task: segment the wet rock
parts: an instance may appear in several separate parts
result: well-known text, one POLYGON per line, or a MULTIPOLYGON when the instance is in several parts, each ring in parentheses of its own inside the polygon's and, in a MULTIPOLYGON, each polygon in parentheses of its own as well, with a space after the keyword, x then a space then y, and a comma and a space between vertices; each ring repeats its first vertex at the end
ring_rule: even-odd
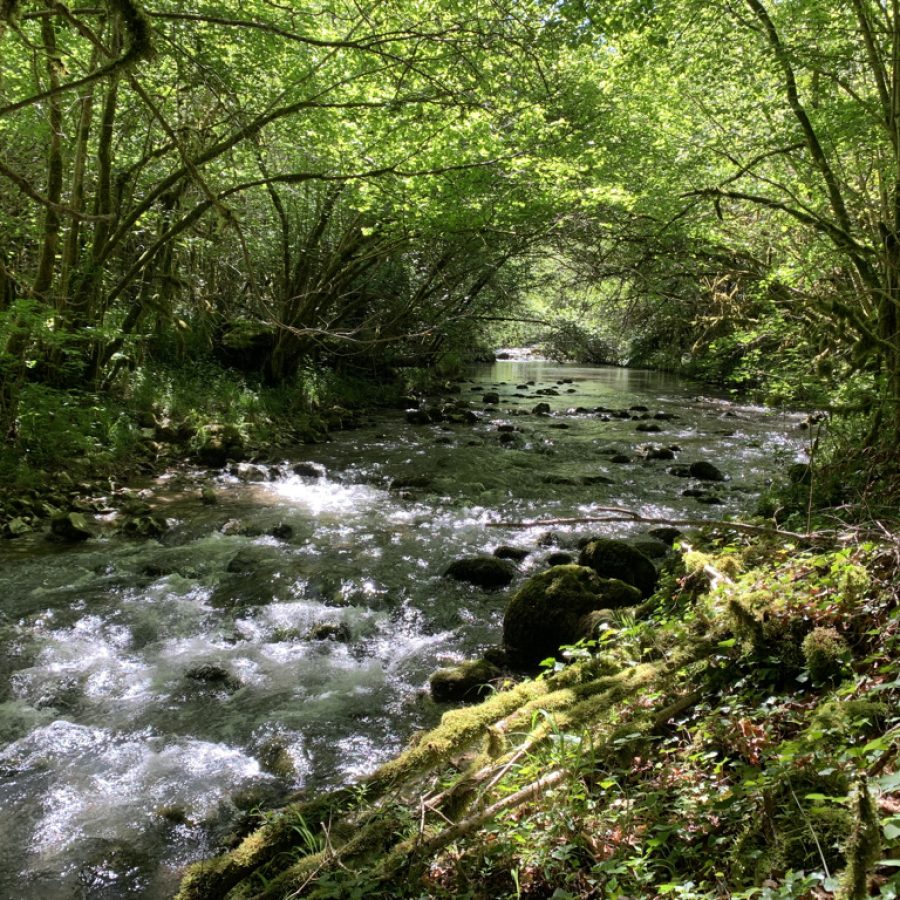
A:
POLYGON ((530 553, 529 549, 508 545, 503 545, 498 547, 493 551, 493 555, 497 558, 519 562, 525 559, 530 553))
POLYGON ((230 536, 235 535, 242 535, 245 531, 245 525, 240 519, 232 518, 223 523, 219 528, 218 531, 224 535, 230 536))
POLYGON ((658 578, 656 568, 647 556, 624 541, 605 538, 600 538, 590 542, 581 552, 578 564, 591 568, 599 575, 605 578, 618 579, 637 588, 645 599, 653 593, 658 578))
POLYGON ((294 536, 295 531, 292 525, 283 522, 277 524, 268 530, 267 534, 279 540, 290 541, 294 536))
POLYGON ((478 556, 461 559, 453 562, 447 569, 444 574, 448 577, 484 588, 489 589, 504 587, 511 583, 516 573, 516 569, 509 561, 492 556, 478 556))
POLYGON ((629 411, 634 412, 648 412, 649 408, 644 405, 637 404, 629 407, 629 411))
POLYGON ((501 646, 492 646, 484 650, 482 657, 484 660, 501 669, 508 666, 508 660, 505 648, 501 646))
POLYGON ((650 535, 640 535, 627 540, 628 544, 642 553, 651 560, 661 559, 667 556, 671 549, 670 545, 650 535))
POLYGON ((547 565, 552 566, 571 565, 574 561, 574 557, 569 553, 561 551, 552 553, 546 559, 547 565))
POLYGON ((677 420, 679 417, 675 414, 663 412, 656 412, 653 416, 654 419, 658 421, 668 421, 677 420))
POLYGON ((145 895, 149 885, 145 873, 152 869, 150 857, 136 847, 121 839, 91 838, 78 850, 82 862, 77 873, 79 896, 90 897, 136 896, 145 895))
POLYGON ((142 515, 125 517, 119 528, 120 532, 130 537, 145 538, 159 538, 169 530, 169 525, 166 519, 158 514, 149 513, 142 515))
POLYGON ((261 745, 258 754, 260 765, 263 770, 279 778, 291 780, 297 776, 296 764, 287 744, 279 738, 272 738, 261 745))
POLYGON ((516 431, 516 426, 507 423, 497 424, 496 428, 497 432, 502 433, 512 433, 516 431))
POLYGON ((223 666, 212 664, 200 664, 185 671, 185 678, 194 682, 230 692, 234 692, 242 686, 241 681, 223 666))
POLYGON ((660 526, 648 530, 647 534, 656 539, 671 547, 674 543, 683 533, 678 528, 667 526, 660 526))
POLYGON ((519 449, 524 446, 524 440, 520 433, 516 433, 504 432, 499 435, 499 441, 502 446, 508 449, 519 449))
POLYGON ((575 477, 552 473, 542 477, 541 482, 548 485, 571 486, 577 486, 581 483, 580 480, 575 477))
POLYGON ((544 659, 557 653, 561 645, 574 643, 582 637, 581 620, 590 611, 602 608, 615 608, 634 605, 640 601, 640 592, 622 581, 602 578, 590 568, 574 565, 564 565, 551 568, 529 579, 511 599, 504 615, 503 639, 511 664, 526 669, 533 669, 544 659))
POLYGON ((699 461, 690 464, 689 471, 690 476, 702 480, 721 482, 725 480, 725 475, 717 466, 707 461, 699 461))
POLYGON ((345 622, 335 623, 329 623, 325 622, 314 625, 308 635, 309 639, 319 641, 330 641, 340 643, 350 643, 352 636, 349 626, 345 622))
POLYGON ((537 404, 533 407, 531 411, 533 415, 544 416, 549 415, 551 411, 551 406, 547 403, 543 402, 537 404))
POLYGON ((485 659, 464 662, 459 665, 440 669, 431 676, 429 683, 431 694, 435 701, 442 702, 479 701, 491 690, 491 682, 501 677, 501 670, 485 659))
POLYGON ((307 461, 295 462, 291 467, 292 472, 297 476, 309 478, 322 478, 325 474, 325 467, 320 464, 307 461))
POLYGON ((675 454, 673 450, 667 447, 651 447, 646 449, 644 454, 644 458, 649 461, 658 460, 675 460, 675 454))
POLYGON ((677 465, 669 467, 666 471, 672 476, 686 478, 691 477, 691 467, 687 465, 677 465))
POLYGON ((615 453, 610 458, 610 462, 616 464, 624 464, 631 463, 632 461, 631 457, 621 453, 615 453))
POLYGON ((424 409, 411 409, 406 411, 406 420, 409 424, 416 425, 428 425, 432 423, 431 411, 424 409))
POLYGON ((51 535, 61 541, 73 543, 87 541, 92 535, 84 516, 78 512, 68 512, 54 517, 51 521, 51 535))
POLYGON ((207 485, 201 488, 201 495, 200 493, 201 500, 204 505, 214 505, 218 503, 218 496, 213 488, 207 485))
POLYGON ((425 489, 430 488, 433 484, 433 477, 426 475, 413 475, 409 476, 403 476, 392 479, 391 484, 391 489, 397 490, 420 489, 425 489))
POLYGON ((279 552, 276 548, 269 546, 252 544, 239 550, 226 566, 226 572, 230 574, 253 574, 259 572, 263 566, 278 560, 279 552))
POLYGON ((659 425, 644 422, 636 426, 636 431, 643 433, 658 433, 662 431, 662 429, 659 425))
POLYGON ((583 476, 579 479, 580 483, 585 486, 606 485, 611 485, 615 484, 615 480, 603 475, 590 475, 586 476, 583 476))
POLYGON ((4 524, 2 533, 4 538, 13 539, 28 533, 32 530, 32 526, 22 517, 16 517, 4 524))
POLYGON ((491 391, 484 394, 482 398, 482 402, 489 405, 494 405, 499 404, 500 400, 500 396, 498 392, 491 391))

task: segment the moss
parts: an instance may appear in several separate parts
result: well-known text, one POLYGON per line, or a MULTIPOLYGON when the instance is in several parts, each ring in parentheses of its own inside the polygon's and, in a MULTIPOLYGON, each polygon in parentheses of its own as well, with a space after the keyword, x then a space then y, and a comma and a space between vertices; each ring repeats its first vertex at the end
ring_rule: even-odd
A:
POLYGON ((888 711, 884 703, 865 700, 849 700, 829 699, 818 707, 811 718, 807 734, 812 733, 816 741, 827 740, 829 735, 833 739, 830 743, 842 744, 856 736, 869 737, 881 726, 888 711))
POLYGON ((833 627, 816 627, 804 638, 802 644, 802 652, 811 681, 816 685, 833 684, 841 680, 846 672, 850 656, 849 648, 845 640, 833 627))
POLYGON ((793 813, 782 825, 789 824, 789 830, 781 832, 779 854, 787 866, 794 869, 811 870, 820 868, 823 858, 830 870, 836 870, 845 863, 842 848, 851 828, 852 817, 845 808, 834 806, 815 806, 804 810, 801 817, 795 805, 793 813))
POLYGON ((762 622, 739 600, 732 598, 728 600, 728 611, 734 632, 737 638, 757 650, 763 647, 765 642, 765 636, 762 622))
POLYGON ((863 900, 869 896, 868 883, 869 875, 881 853, 881 832, 877 809, 866 784, 863 780, 855 790, 852 799, 853 823, 845 850, 847 866, 841 880, 841 886, 837 896, 841 900, 863 900))
POLYGON ((563 565, 553 567, 529 579, 512 598, 504 614, 503 639, 512 663, 526 669, 534 668, 545 658, 556 655, 561 645, 575 643, 582 635, 582 619, 587 613, 600 608, 614 608, 638 604, 641 595, 635 588, 615 579, 600 578, 591 568, 574 565, 563 565))
POLYGON ((501 677, 501 671, 487 660, 469 660, 459 665, 440 669, 430 677, 430 687, 432 695, 436 701, 458 701, 477 700, 490 692, 492 682, 501 677))
POLYGON ((642 597, 646 598, 653 594, 658 578, 656 567, 645 555, 624 541, 601 538, 592 541, 584 547, 579 558, 579 563, 592 569, 599 575, 605 578, 621 580, 637 588, 641 593, 642 597))

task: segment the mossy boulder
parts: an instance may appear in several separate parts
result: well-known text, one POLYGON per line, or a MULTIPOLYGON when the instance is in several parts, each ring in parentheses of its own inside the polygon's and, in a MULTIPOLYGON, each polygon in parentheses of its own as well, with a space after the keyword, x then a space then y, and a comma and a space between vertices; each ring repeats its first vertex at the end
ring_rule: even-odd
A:
POLYGON ((640 603, 641 596, 638 590, 620 580, 603 578, 590 568, 577 565, 563 565, 551 568, 529 579, 511 599, 504 616, 503 638, 511 664, 524 669, 533 669, 544 659, 557 653, 561 645, 577 642, 583 635, 583 617, 593 610, 625 607, 640 603))
POLYGON ((637 588, 646 599, 654 592, 658 577, 657 570, 649 558, 642 552, 624 541, 605 538, 599 538, 587 544, 580 553, 579 565, 588 567, 604 578, 620 580, 637 588))
POLYGON ((84 516, 78 512, 67 512, 54 517, 51 521, 51 535, 58 540, 71 543, 76 543, 88 540, 92 535, 84 516))
POLYGON ((486 589, 495 589, 509 585, 515 576, 516 572, 516 567, 506 560, 491 556, 478 556, 456 560, 447 569, 444 575, 458 581, 467 582, 486 589))
POLYGON ((440 669, 431 676, 429 683, 432 697, 439 702, 478 701, 489 691, 492 682, 501 676, 501 669, 484 659, 467 661, 459 665, 440 669))

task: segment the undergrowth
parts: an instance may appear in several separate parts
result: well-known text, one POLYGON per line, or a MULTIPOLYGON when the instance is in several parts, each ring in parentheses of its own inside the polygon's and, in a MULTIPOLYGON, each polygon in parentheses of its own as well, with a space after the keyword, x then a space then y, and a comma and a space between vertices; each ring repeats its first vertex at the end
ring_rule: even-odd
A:
POLYGON ((900 778, 897 763, 900 716, 898 553, 896 546, 868 543, 813 549, 730 534, 710 539, 669 568, 656 595, 634 615, 618 614, 593 641, 574 647, 540 677, 503 689, 483 703, 446 714, 440 726, 359 786, 272 814, 239 848, 190 871, 181 898, 310 896, 324 898, 752 898, 897 897, 900 893, 900 778))

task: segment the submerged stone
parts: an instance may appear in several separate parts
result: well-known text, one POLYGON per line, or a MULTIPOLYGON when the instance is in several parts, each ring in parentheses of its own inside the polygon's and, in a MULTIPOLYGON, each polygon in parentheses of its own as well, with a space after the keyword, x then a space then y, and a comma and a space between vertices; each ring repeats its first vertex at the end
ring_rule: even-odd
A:
POLYGON ((561 645, 576 643, 583 636, 582 619, 589 612, 603 608, 616 608, 634 605, 640 602, 640 591, 620 580, 603 578, 590 568, 576 565, 560 565, 551 568, 529 579, 511 599, 504 615, 503 638, 511 664, 524 669, 534 669, 543 659, 556 655, 561 645))

